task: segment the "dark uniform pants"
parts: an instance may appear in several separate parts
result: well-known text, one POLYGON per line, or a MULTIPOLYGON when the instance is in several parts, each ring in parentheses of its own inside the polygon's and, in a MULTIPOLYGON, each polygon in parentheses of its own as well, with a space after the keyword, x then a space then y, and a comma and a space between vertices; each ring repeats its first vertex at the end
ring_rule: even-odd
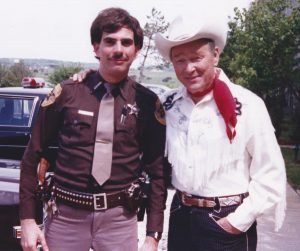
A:
POLYGON ((227 216, 229 213, 234 212, 237 207, 235 204, 234 206, 222 207, 217 213, 211 208, 207 208, 189 207, 182 205, 176 192, 171 205, 169 226, 168 243, 168 251, 255 251, 257 244, 256 222, 249 228, 247 232, 239 234, 232 234, 227 232, 218 225, 216 221, 221 218, 227 216))
POLYGON ((45 224, 45 234, 47 243, 50 251, 88 251, 91 247, 95 251, 137 251, 138 247, 137 226, 137 219, 136 214, 128 211, 122 207, 117 207, 102 211, 96 211, 94 212, 75 208, 61 204, 57 206, 59 211, 57 215, 51 217, 47 217, 45 224))

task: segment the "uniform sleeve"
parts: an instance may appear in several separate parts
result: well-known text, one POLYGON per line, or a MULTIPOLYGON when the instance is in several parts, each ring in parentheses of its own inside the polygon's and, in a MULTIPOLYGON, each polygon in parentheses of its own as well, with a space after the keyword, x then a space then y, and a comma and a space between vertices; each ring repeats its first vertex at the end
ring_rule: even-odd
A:
POLYGON ((160 102, 157 99, 155 111, 150 115, 150 119, 147 128, 143 144, 143 155, 142 160, 146 171, 150 177, 151 183, 148 205, 147 206, 147 231, 156 232, 162 232, 163 230, 164 212, 167 193, 166 186, 166 171, 164 167, 164 158, 165 136, 165 131, 164 114, 163 109, 160 102))
POLYGON ((234 213, 230 214, 227 218, 232 225, 242 231, 246 231, 259 216, 267 212, 274 217, 275 231, 279 229, 283 222, 286 202, 286 175, 284 162, 281 151, 274 133, 274 129, 271 123, 270 117, 264 104, 260 99, 259 113, 256 112, 256 118, 252 120, 252 129, 251 136, 247 145, 247 150, 252 158, 249 173, 250 171, 249 195, 234 213))
POLYGON ((35 190, 38 183, 37 172, 38 164, 41 157, 43 157, 45 152, 47 152, 47 148, 49 145, 57 135, 58 125, 60 120, 58 108, 59 104, 58 100, 54 100, 53 97, 47 104, 47 99, 49 99, 49 94, 40 107, 37 119, 34 124, 30 140, 24 153, 21 163, 20 188, 20 219, 33 219, 37 216, 35 211, 36 205, 35 190), (46 106, 42 105, 46 104, 46 106))

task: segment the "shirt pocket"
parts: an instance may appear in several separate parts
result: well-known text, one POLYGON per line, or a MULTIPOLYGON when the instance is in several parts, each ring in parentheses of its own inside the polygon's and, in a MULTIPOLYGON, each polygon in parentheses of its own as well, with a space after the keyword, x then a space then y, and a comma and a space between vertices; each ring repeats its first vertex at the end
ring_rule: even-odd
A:
POLYGON ((118 120, 115 124, 115 127, 114 142, 119 142, 116 144, 114 144, 114 148, 117 152, 121 152, 124 151, 128 152, 128 149, 132 147, 138 147, 136 138, 137 136, 137 120, 135 116, 133 115, 128 115, 124 123, 119 122, 118 120))
POLYGON ((65 142, 67 143, 74 144, 78 143, 82 145, 89 144, 93 142, 94 142, 95 132, 95 130, 91 130, 93 125, 94 115, 92 116, 81 114, 78 113, 78 109, 71 108, 66 111, 64 119, 64 127, 63 134, 65 137, 65 142))

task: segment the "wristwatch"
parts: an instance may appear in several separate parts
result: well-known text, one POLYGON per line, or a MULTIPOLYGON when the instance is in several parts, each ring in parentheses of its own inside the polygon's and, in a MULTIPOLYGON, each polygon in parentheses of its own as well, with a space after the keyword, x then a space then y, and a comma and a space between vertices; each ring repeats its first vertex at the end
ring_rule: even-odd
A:
POLYGON ((149 236, 153 238, 158 242, 161 238, 162 237, 162 233, 160 232, 147 231, 146 234, 146 236, 149 236))

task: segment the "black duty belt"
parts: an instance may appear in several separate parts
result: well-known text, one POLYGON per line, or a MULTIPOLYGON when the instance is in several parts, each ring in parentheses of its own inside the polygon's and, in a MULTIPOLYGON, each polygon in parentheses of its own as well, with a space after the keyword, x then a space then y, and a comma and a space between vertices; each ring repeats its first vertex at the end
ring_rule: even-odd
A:
POLYGON ((242 203, 244 198, 246 198, 249 194, 248 192, 246 193, 235 195, 226 196, 214 197, 204 197, 191 195, 184 192, 177 191, 178 194, 183 205, 188 206, 204 207, 208 207, 213 208, 217 206, 222 207, 230 206, 234 205, 238 205, 242 203))
POLYGON ((125 192, 121 191, 112 193, 100 193, 96 194, 76 192, 74 191, 59 187, 55 185, 52 189, 53 189, 54 195, 57 201, 74 207, 94 211, 98 211, 125 205, 125 192))

